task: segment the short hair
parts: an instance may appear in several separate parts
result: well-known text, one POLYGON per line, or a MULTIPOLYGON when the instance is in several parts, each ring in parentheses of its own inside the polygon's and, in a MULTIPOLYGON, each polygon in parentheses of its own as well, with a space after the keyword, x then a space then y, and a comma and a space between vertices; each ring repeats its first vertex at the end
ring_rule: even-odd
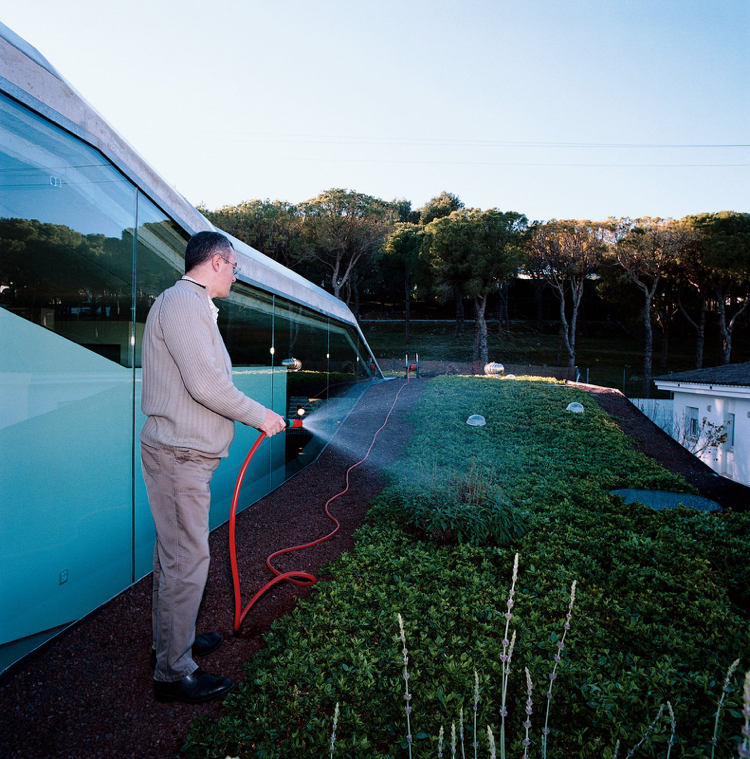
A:
POLYGON ((187 272, 209 260, 212 256, 221 251, 230 250, 234 250, 233 246, 229 239, 224 235, 218 232, 206 231, 202 231, 193 235, 188 242, 185 253, 185 271, 187 272))

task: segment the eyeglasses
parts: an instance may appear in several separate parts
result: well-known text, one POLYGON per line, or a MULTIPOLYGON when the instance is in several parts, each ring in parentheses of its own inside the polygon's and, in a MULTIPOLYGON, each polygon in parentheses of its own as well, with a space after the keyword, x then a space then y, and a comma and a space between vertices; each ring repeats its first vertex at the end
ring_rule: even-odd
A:
POLYGON ((232 267, 233 276, 236 278, 238 273, 239 273, 239 267, 238 267, 235 262, 234 264, 230 261, 219 254, 221 259, 226 263, 230 264, 232 267))

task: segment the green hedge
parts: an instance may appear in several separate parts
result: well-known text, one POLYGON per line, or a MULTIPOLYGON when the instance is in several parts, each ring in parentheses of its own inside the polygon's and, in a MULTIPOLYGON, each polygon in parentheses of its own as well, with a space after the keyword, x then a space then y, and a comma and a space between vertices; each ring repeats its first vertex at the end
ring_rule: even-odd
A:
MULTIPOLYGON (((730 757, 740 731, 738 686, 742 669, 750 665, 750 554, 747 515, 711 515, 685 510, 658 512, 610 496, 609 489, 622 486, 690 490, 684 481, 633 450, 628 440, 587 394, 553 383, 471 378, 433 379, 414 418, 417 429, 392 477, 406 483, 428 472, 471 472, 527 516, 527 531, 511 546, 444 545, 420 539, 381 504, 371 512, 372 522, 357 533, 356 550, 328 567, 333 579, 317 586, 293 613, 275 623, 264 648, 247 666, 247 678, 225 702, 225 716, 216 722, 203 718, 193 724, 186 748, 189 757, 327 757, 334 704, 342 705, 334 757, 405 757, 407 753, 401 654, 396 614, 404 615, 409 655, 414 757, 436 756, 437 732, 465 711, 467 756, 471 756, 474 668, 480 675, 480 756, 489 757, 484 728, 489 723, 498 737, 504 616, 514 553, 521 554, 512 628, 518 633, 509 686, 508 736, 514 756, 522 753, 526 665, 535 683, 530 756, 538 756, 548 680, 565 619, 572 580, 578 583, 577 598, 552 700, 548 757, 606 757, 619 738, 623 757, 664 701, 670 700, 676 712, 678 744, 671 756, 709 756, 714 715, 726 668, 737 656, 743 658, 722 724, 716 756, 730 757), (475 412, 487 417, 486 427, 468 427, 464 420, 475 412), (569 401, 583 402, 587 412, 579 416, 564 411, 569 401)), ((665 756, 666 723, 637 756, 665 756)))

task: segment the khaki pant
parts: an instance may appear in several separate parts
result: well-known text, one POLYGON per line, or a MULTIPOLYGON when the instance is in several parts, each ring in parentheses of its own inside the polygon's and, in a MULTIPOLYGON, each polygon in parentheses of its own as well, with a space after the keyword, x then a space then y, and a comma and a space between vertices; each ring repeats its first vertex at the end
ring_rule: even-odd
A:
POLYGON ((141 453, 143 472, 156 529, 153 582, 152 631, 157 660, 154 679, 167 682, 179 680, 195 671, 198 667, 190 655, 195 636, 195 625, 207 578, 210 560, 208 542, 209 530, 210 482, 220 461, 190 450, 157 449, 141 443, 141 453))

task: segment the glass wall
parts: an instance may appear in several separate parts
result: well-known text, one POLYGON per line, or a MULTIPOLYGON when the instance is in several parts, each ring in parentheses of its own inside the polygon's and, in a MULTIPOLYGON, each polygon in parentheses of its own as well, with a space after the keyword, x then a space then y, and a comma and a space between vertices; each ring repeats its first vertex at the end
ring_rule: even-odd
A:
MULTIPOLYGON (((138 434, 144 421, 140 408, 140 352, 146 316, 155 298, 183 274, 187 234, 91 147, 0 94, 0 533, 0 670, 151 571, 154 531, 141 472, 138 434)), ((285 416, 304 415, 308 428, 276 436, 260 448, 246 476, 240 508, 257 500, 316 457, 374 375, 370 354, 355 328, 277 296, 237 282, 229 298, 219 301, 219 325, 234 365, 234 383, 248 395, 285 416)), ((227 520, 235 479, 258 431, 237 423, 235 439, 212 482, 212 528, 227 520)))
POLYGON ((5 98, 0 99, 0 411, 0 645, 74 621, 132 582, 133 354, 132 281, 137 190, 96 152, 5 98))

